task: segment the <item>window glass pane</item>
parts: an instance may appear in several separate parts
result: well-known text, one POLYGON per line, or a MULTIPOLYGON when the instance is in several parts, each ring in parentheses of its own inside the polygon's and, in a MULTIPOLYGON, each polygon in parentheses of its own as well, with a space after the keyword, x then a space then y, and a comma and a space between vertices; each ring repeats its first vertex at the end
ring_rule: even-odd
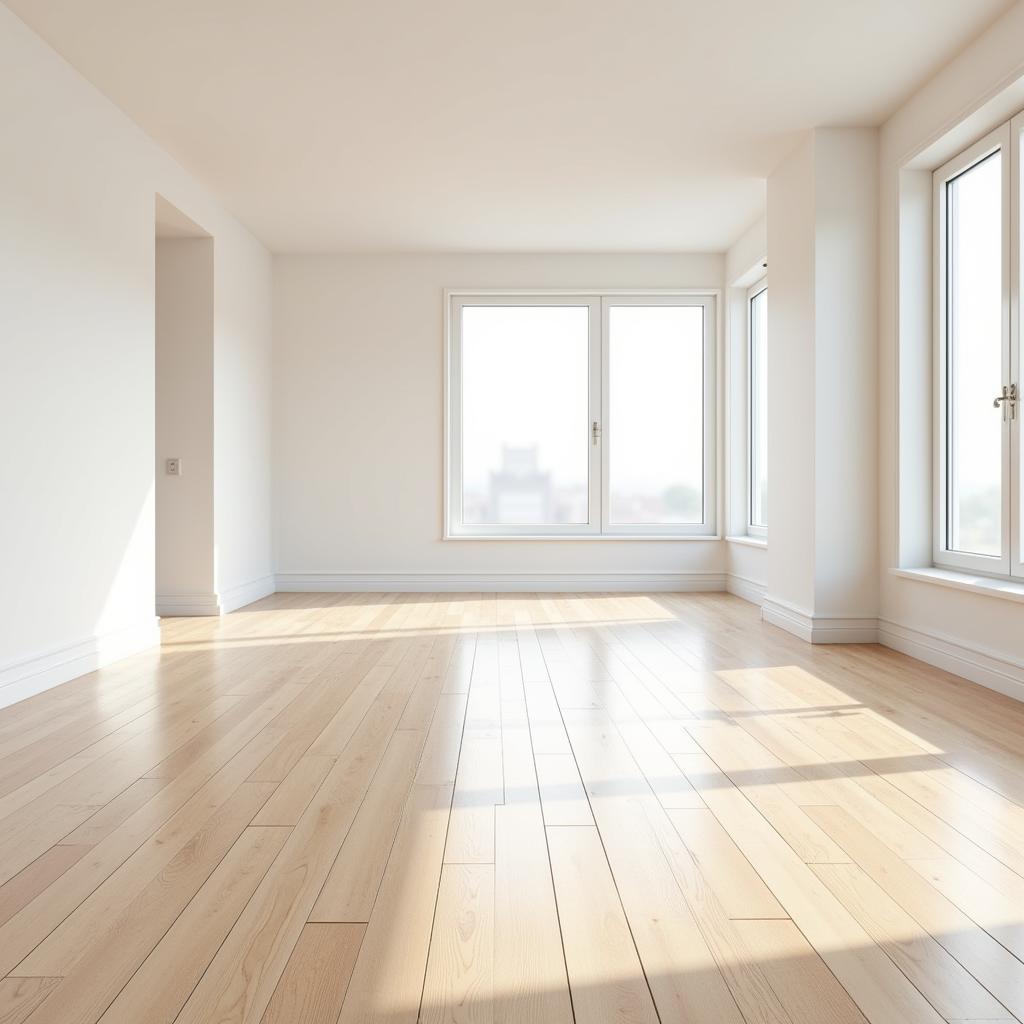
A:
POLYGON ((464 524, 531 525, 586 524, 588 520, 589 436, 589 308, 585 306, 480 306, 462 308, 462 503, 464 524))
POLYGON ((763 289, 752 297, 749 310, 750 322, 750 525, 758 527, 767 527, 767 308, 768 294, 767 289, 763 289))
POLYGON ((703 308, 699 306, 623 306, 609 308, 609 418, 605 435, 609 448, 609 489, 610 521, 616 524, 699 524, 703 518, 703 308))
POLYGON ((948 506, 947 543, 950 550, 987 555, 1001 555, 1002 469, 1002 412, 992 404, 1002 385, 1002 238, 1001 154, 997 152, 947 183, 947 454, 948 506))

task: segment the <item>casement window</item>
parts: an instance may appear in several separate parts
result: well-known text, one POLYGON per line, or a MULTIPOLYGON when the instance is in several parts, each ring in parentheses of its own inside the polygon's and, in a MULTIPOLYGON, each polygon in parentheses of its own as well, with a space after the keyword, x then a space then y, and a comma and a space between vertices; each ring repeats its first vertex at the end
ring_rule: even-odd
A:
POLYGON ((767 495, 767 318, 768 288, 766 279, 762 279, 748 290, 747 299, 747 365, 748 369, 747 392, 747 414, 748 430, 747 451, 748 511, 747 531, 750 536, 767 537, 768 518, 767 495))
POLYGON ((715 532, 715 297, 707 294, 452 294, 448 295, 447 382, 446 537, 714 536, 715 532))
POLYGON ((936 260, 935 288, 936 360, 935 563, 940 566, 1008 577, 1021 577, 1022 524, 1021 507, 1020 304, 1021 233, 1019 225, 1022 121, 1020 117, 1002 126, 934 172, 936 260))

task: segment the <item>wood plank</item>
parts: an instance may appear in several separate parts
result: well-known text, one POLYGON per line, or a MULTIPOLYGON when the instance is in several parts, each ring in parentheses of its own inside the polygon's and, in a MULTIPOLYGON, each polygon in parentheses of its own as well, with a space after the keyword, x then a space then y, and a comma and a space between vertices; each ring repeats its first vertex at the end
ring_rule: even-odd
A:
POLYGON ((118 973, 136 967, 152 947, 144 945, 151 936, 154 944, 211 873, 274 789, 269 784, 243 783, 209 813, 184 818, 172 840, 170 832, 159 841, 135 852, 11 972, 23 976, 64 976, 61 999, 70 988, 70 976, 85 975, 91 988, 115 984, 118 973), (103 964, 89 964, 96 959, 103 964))
POLYGON ((452 813, 445 853, 445 863, 494 863, 494 808, 503 801, 503 782, 500 738, 489 731, 470 730, 467 716, 467 731, 462 743, 456 780, 452 813))
POLYGON ((727 915, 734 920, 776 918, 783 919, 789 917, 766 885, 710 811, 705 810, 669 810, 668 815, 692 857, 700 873, 714 892, 727 915))
POLYGON ((314 922, 368 922, 414 778, 423 744, 423 734, 400 729, 392 737, 384 757, 317 899, 308 919, 314 922))
POLYGON ((258 826, 294 827, 335 764, 336 758, 324 756, 305 756, 289 771, 254 818, 252 824, 258 826))
POLYGON ((419 1020, 425 1024, 492 1024, 494 1017, 494 866, 487 864, 445 864, 442 871, 426 970, 419 1020))
MULTIPOLYGON (((793 1024, 866 1024, 865 1018, 850 997, 791 920, 737 920, 736 926, 746 945, 759 964, 793 1024)), ((844 868, 848 865, 822 865, 821 868, 844 868)))
POLYGON ((815 865, 815 872, 939 1012, 948 1020, 1011 1020, 1007 1010, 963 968, 959 962, 860 868, 854 864, 815 865))
POLYGON ((93 846, 105 838, 166 785, 166 781, 162 779, 142 778, 132 784, 61 840, 62 844, 93 846))
POLYGON ((495 1001, 494 1024, 571 1024, 573 1017, 560 928, 539 802, 523 801, 496 808, 495 919, 495 1001))
POLYGON ((735 724, 718 721, 691 726, 690 731, 701 747, 775 828, 806 863, 835 863, 849 860, 842 849, 825 834, 805 812, 792 790, 804 791, 809 784, 735 724))
POLYGON ((495 809, 495 923, 494 950, 495 1024, 571 1024, 573 1017, 531 741, 531 723, 525 700, 504 702, 501 711, 505 804, 495 809))
POLYGON ((613 724, 603 712, 573 711, 566 714, 567 727, 629 924, 660 1015, 700 1022, 756 1022, 787 1024, 785 1013, 681 841, 663 808, 650 791, 613 724))
POLYGON ((872 1024, 941 1024, 941 1018, 845 908, 739 790, 733 786, 712 761, 703 755, 678 755, 677 760, 721 824, 754 867, 793 920, 872 1024))
POLYGON ((1015 1016, 1024 1019, 1024 964, 950 902, 909 865, 897 856, 841 808, 811 808, 809 813, 847 849, 854 861, 870 877, 931 936, 971 973, 979 982, 1015 1016))
POLYGON ((394 1024, 414 1024, 418 1017, 451 804, 453 787, 418 784, 413 787, 368 926, 338 1024, 374 1024, 385 1019, 394 1024))
POLYGON ((273 861, 280 852, 290 833, 290 829, 277 827, 248 827, 199 891, 101 1017, 102 1024, 169 1024, 174 1020, 273 861))
POLYGON ((547 835, 573 1005, 577 1019, 593 1024, 628 1021, 637 1024, 655 1024, 659 1020, 596 828, 547 828, 547 835))
POLYGON ((260 758, 280 740, 280 734, 269 728, 268 723, 297 693, 296 689, 284 683, 212 750, 207 753, 148 802, 0 928, 0 973, 7 973, 125 861, 143 846, 150 848, 154 857, 166 857, 167 837, 188 831, 188 822, 206 805, 210 814, 252 772, 254 758, 260 758))
POLYGON ((0 981, 0 1024, 23 1024, 60 983, 61 978, 7 978, 0 981))
POLYGON ((545 755, 537 754, 535 761, 545 824, 549 826, 592 826, 594 822, 589 803, 576 764, 575 758, 571 755, 545 755))
POLYGON ((262 1024, 336 1024, 364 933, 362 924, 310 923, 304 926, 272 999, 262 1019, 262 1024))
POLYGON ((934 859, 909 861, 910 865, 950 901, 1018 958, 1024 960, 1024 922, 1021 918, 1020 904, 1007 901, 1004 895, 965 866, 948 857, 934 859))
POLYGON ((48 850, 11 879, 0 888, 0 926, 20 911, 89 851, 91 847, 87 845, 77 846, 56 845, 48 850))
POLYGON ((17 968, 18 973, 31 976, 39 973, 39 965, 51 963, 61 965, 65 980, 34 1014, 37 1024, 91 1024, 99 1018, 172 925, 239 836, 267 794, 264 784, 248 783, 241 787, 238 797, 227 804, 168 865, 166 870, 156 877, 109 923, 94 919, 91 914, 73 916, 17 968), (80 937, 82 928, 90 925, 98 932, 93 941, 80 937))
POLYGON ((199 1024, 226 1014, 235 1015, 242 1021, 258 1021, 264 1012, 343 840, 349 829, 403 709, 405 703, 385 690, 374 704, 354 740, 341 755, 304 814, 178 1017, 178 1024, 199 1024))

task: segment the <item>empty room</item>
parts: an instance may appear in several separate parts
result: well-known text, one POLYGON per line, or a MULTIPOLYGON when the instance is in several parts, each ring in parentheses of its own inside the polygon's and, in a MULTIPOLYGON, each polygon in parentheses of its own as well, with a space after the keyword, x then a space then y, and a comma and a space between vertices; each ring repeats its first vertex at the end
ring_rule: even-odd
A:
POLYGON ((0 0, 0 960, 1 1024, 1024 1024, 1024 0, 389 0, 0 0))

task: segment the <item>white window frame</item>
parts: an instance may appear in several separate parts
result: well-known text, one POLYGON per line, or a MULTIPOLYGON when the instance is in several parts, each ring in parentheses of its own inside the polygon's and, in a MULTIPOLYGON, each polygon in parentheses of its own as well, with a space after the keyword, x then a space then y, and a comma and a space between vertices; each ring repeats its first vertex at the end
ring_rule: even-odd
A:
POLYGON ((444 446, 444 539, 702 539, 717 539, 717 312, 718 290, 580 291, 461 290, 451 289, 445 291, 444 446), (552 305, 589 307, 589 420, 600 424, 598 443, 590 443, 588 524, 529 525, 465 524, 461 522, 462 480, 461 451, 461 341, 462 311, 466 306, 552 305), (703 307, 703 400, 703 522, 699 524, 611 524, 609 520, 609 488, 608 443, 609 430, 608 331, 610 307, 618 305, 695 305, 703 307))
POLYGON ((1003 382, 1017 381, 1018 317, 1010 312, 1016 304, 1011 298, 1018 260, 1014 212, 1019 194, 1019 125, 1015 135, 1008 121, 937 169, 933 175, 934 252, 934 383, 934 488, 933 561, 937 567, 970 571, 990 576, 1007 577, 1020 571, 1019 533, 1019 484, 1013 456, 1019 449, 1020 401, 1014 417, 1006 416, 1001 436, 1002 462, 1001 556, 994 556, 956 551, 948 547, 950 504, 948 433, 948 379, 950 370, 947 337, 948 316, 947 259, 947 184, 997 151, 1001 151, 1003 228, 1002 235, 1003 261, 1002 372, 1003 382))
POLYGON ((766 539, 769 527, 753 524, 754 481, 753 476, 754 463, 753 456, 754 445, 753 386, 754 363, 753 354, 753 328, 752 305, 754 299, 763 292, 768 291, 768 278, 766 274, 747 289, 745 302, 746 324, 745 350, 746 354, 746 460, 745 469, 746 491, 746 509, 745 514, 746 532, 748 536, 766 539))

